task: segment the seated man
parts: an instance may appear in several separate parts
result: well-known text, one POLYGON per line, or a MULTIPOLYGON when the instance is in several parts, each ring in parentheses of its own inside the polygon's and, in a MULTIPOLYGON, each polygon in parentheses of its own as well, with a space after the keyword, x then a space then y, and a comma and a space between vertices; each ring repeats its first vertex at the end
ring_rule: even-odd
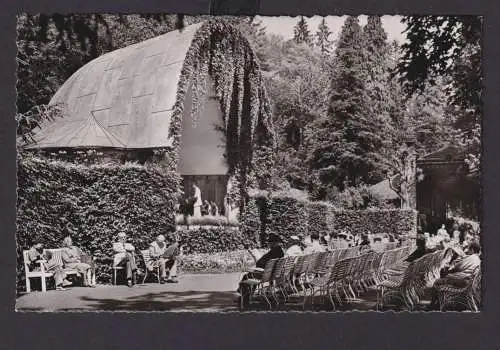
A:
POLYGON ((95 274, 92 267, 91 260, 88 255, 84 253, 81 249, 73 245, 72 239, 69 236, 63 239, 62 260, 65 268, 78 270, 77 271, 79 275, 83 276, 83 280, 84 286, 91 287, 95 287, 95 274))
POLYGON ((248 305, 250 298, 250 296, 253 291, 252 287, 244 283, 244 281, 250 278, 254 278, 257 279, 261 278, 264 269, 268 261, 275 259, 284 257, 284 252, 281 245, 282 243, 281 239, 277 236, 272 235, 268 241, 268 245, 270 250, 259 259, 256 263, 256 269, 253 271, 248 273, 243 276, 238 288, 237 292, 241 294, 238 298, 237 302, 243 305, 248 305))
POLYGON ((134 275, 137 269, 137 267, 134 253, 135 249, 133 245, 127 242, 127 237, 125 232, 120 232, 117 237, 117 242, 113 243, 113 251, 115 252, 113 265, 125 267, 126 271, 127 285, 131 288, 135 280, 134 275))
POLYGON ((172 244, 168 247, 165 241, 165 237, 163 235, 159 235, 155 241, 151 243, 149 248, 151 259, 147 267, 150 271, 154 269, 155 263, 159 263, 161 277, 160 282, 161 284, 168 283, 178 283, 177 279, 177 257, 179 254, 179 245, 177 235, 172 235, 172 244), (167 279, 166 271, 168 267, 169 273, 167 279))
POLYGON ((34 245, 30 248, 28 252, 28 256, 30 263, 30 270, 35 271, 40 269, 40 266, 36 262, 41 261, 44 266, 45 271, 53 273, 53 276, 55 280, 56 290, 65 290, 65 286, 73 284, 66 279, 66 275, 63 268, 63 265, 52 258, 51 254, 47 252, 44 257, 43 250, 43 245, 40 243, 34 245))

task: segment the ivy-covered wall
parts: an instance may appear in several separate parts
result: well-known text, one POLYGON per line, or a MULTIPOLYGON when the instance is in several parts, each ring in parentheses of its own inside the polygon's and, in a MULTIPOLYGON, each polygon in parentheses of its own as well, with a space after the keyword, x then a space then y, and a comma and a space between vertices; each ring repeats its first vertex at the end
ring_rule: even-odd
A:
MULTIPOLYGON (((248 41, 239 30, 222 19, 214 18, 204 23, 196 33, 185 58, 178 87, 177 96, 169 132, 174 141, 174 146, 179 150, 181 140, 184 111, 187 92, 191 92, 190 116, 194 125, 198 123, 199 118, 203 118, 203 113, 200 113, 211 87, 207 83, 209 75, 214 84, 215 94, 220 104, 223 120, 222 127, 226 137, 226 158, 229 174, 238 187, 238 200, 245 197, 249 188, 268 188, 274 161, 274 153, 276 138, 272 124, 272 113, 269 100, 264 87, 263 80, 255 54, 248 41)), ((178 163, 179 152, 176 153, 178 163)))
POLYGON ((358 234, 370 232, 375 234, 386 233, 397 236, 411 234, 416 234, 417 214, 415 210, 386 209, 360 210, 340 210, 326 203, 311 202, 285 196, 271 196, 264 197, 260 196, 250 198, 247 207, 252 209, 245 212, 242 216, 242 227, 251 226, 253 231, 259 230, 255 226, 259 223, 266 222, 265 229, 260 228, 261 241, 265 243, 265 238, 272 234, 277 235, 286 241, 290 236, 295 235, 302 237, 316 233, 323 235, 328 233, 334 235, 345 230, 354 234, 358 234), (259 209, 257 213, 255 207, 259 209))

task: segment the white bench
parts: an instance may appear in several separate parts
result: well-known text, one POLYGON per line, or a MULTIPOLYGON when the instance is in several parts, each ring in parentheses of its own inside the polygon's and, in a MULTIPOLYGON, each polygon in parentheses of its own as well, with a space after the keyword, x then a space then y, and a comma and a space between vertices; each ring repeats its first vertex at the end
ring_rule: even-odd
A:
MULTIPOLYGON (((53 273, 45 271, 43 260, 39 260, 35 263, 38 263, 41 269, 33 271, 30 271, 30 262, 28 254, 29 250, 24 250, 23 255, 25 271, 26 283, 26 291, 31 292, 30 278, 41 278, 41 284, 43 293, 46 291, 46 278, 53 277, 53 273)), ((52 259, 54 259, 62 265, 62 249, 60 248, 58 249, 44 249, 44 254, 49 251, 52 255, 52 259)), ((73 269, 64 269, 65 273, 68 275, 78 275, 77 271, 73 269)))

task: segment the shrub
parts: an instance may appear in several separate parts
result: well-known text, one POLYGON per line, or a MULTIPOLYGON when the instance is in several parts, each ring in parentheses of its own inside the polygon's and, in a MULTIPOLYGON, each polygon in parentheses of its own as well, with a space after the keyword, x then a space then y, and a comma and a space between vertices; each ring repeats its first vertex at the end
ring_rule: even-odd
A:
POLYGON ((336 210, 332 211, 333 221, 332 219, 333 227, 332 228, 333 232, 339 232, 343 230, 359 234, 369 231, 374 234, 385 233, 396 235, 416 234, 416 229, 417 215, 415 210, 385 209, 380 210, 376 209, 369 210, 336 210))
MULTIPOLYGON (((196 217, 188 216, 188 225, 199 226, 231 226, 235 227, 240 224, 235 220, 230 220, 224 216, 220 216, 204 215, 206 216, 196 217)), ((176 216, 176 221, 177 225, 185 225, 184 217, 181 213, 176 216)))
MULTIPOLYGON (((35 242, 43 243, 47 248, 60 247, 63 237, 71 235, 75 244, 95 257, 97 266, 97 275, 100 282, 110 281, 112 271, 111 267, 113 254, 111 244, 119 231, 125 231, 137 249, 146 249, 155 236, 175 230, 174 207, 177 201, 180 178, 177 174, 156 166, 143 166, 135 164, 92 165, 87 166, 30 157, 23 157, 18 163, 17 238, 18 266, 22 266, 22 251, 35 242)), ((25 272, 18 268, 18 286, 22 286, 25 272)))
POLYGON ((179 258, 179 267, 182 272, 195 273, 207 273, 236 272, 240 272, 247 268, 255 265, 255 261, 247 250, 234 250, 230 251, 213 253, 198 253, 182 255, 179 258))
POLYGON ((307 234, 307 216, 306 203, 295 198, 276 196, 272 196, 269 201, 267 225, 265 231, 266 235, 276 235, 286 242, 290 236, 294 235, 303 236, 307 234))
POLYGON ((185 227, 178 227, 177 232, 179 236, 181 245, 185 254, 198 253, 215 253, 234 250, 240 250, 246 248, 254 248, 258 247, 258 242, 254 237, 244 235, 238 228, 228 227, 222 227, 206 226, 194 227, 194 226, 189 229, 185 227))
POLYGON ((307 201, 294 197, 287 197, 280 194, 271 196, 262 202, 263 206, 259 208, 259 219, 254 211, 250 209, 243 219, 242 226, 247 225, 253 227, 254 232, 256 223, 261 222, 261 243, 264 243, 269 234, 276 234, 286 241, 292 235, 304 236, 314 233, 324 234, 329 233, 337 233, 343 230, 347 230, 353 233, 361 233, 369 231, 375 234, 380 233, 388 233, 396 236, 416 233, 416 225, 417 215, 415 210, 383 209, 349 210, 338 209, 328 203, 307 201), (262 227, 264 221, 266 226, 262 227))
POLYGON ((330 231, 328 216, 330 207, 326 203, 316 202, 311 202, 306 205, 307 211, 307 229, 309 233, 313 232, 317 233, 321 235, 327 235, 330 231))

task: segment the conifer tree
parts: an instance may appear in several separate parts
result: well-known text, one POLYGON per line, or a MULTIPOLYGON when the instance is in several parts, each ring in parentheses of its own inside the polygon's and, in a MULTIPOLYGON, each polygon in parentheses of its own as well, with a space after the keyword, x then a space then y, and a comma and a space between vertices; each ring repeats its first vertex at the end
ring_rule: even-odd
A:
POLYGON ((332 33, 326 23, 326 21, 324 17, 318 27, 318 29, 316 33, 316 44, 323 54, 327 54, 330 52, 332 45, 333 41, 329 38, 332 34, 332 33))
POLYGON ((328 115, 317 120, 310 137, 311 149, 310 164, 317 181, 321 183, 324 188, 320 189, 316 197, 325 197, 333 185, 342 191, 347 186, 354 186, 363 182, 369 182, 377 165, 373 153, 380 144, 380 137, 376 128, 369 117, 371 113, 369 97, 366 88, 367 73, 365 67, 366 53, 364 49, 363 34, 357 17, 348 16, 342 29, 335 54, 335 65, 331 85, 331 94, 328 115))
POLYGON ((306 21, 302 15, 300 19, 294 28, 294 41, 299 44, 304 43, 308 45, 312 45, 313 43, 309 29, 306 21))

